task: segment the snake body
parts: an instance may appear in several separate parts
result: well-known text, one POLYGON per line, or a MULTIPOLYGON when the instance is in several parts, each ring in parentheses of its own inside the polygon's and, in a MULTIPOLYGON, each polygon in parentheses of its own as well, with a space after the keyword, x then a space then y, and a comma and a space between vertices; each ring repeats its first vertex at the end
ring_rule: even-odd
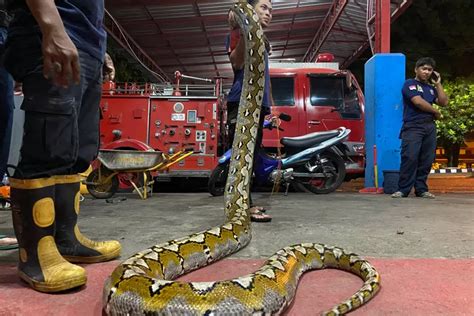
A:
POLYGON ((172 280, 188 272, 207 265, 240 250, 250 242, 251 234, 249 207, 249 187, 257 128, 263 96, 265 61, 265 48, 263 38, 263 33, 254 10, 246 1, 235 3, 232 9, 244 34, 246 47, 244 79, 233 150, 225 192, 225 206, 226 220, 223 225, 145 249, 121 263, 107 280, 104 289, 104 311, 110 315, 279 315, 290 304, 295 294, 299 278, 305 271, 313 269, 334 268, 345 270, 356 274, 364 280, 363 287, 348 299, 325 313, 329 315, 337 315, 346 313, 358 307, 373 297, 380 287, 379 275, 372 265, 358 256, 336 247, 310 243, 296 245, 282 249, 269 258, 263 266, 254 273, 231 280, 212 282, 181 282, 172 280))

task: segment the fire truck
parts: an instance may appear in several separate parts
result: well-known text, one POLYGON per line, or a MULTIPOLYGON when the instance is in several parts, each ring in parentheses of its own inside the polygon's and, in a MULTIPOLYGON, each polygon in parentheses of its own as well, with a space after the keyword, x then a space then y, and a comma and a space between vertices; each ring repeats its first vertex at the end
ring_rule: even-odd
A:
MULTIPOLYGON (((219 157, 227 147, 226 138, 226 108, 221 79, 212 80, 186 76, 176 72, 176 84, 119 84, 111 82, 104 84, 101 104, 101 126, 100 131, 101 149, 113 149, 158 150, 169 153, 184 149, 192 149, 194 154, 157 176, 163 179, 177 177, 208 177, 218 162, 219 157), (187 79, 205 81, 198 84, 182 83, 187 79)), ((279 138, 287 136, 295 136, 344 126, 352 130, 346 143, 350 153, 346 159, 347 175, 355 177, 363 174, 365 161, 364 156, 364 97, 355 77, 348 71, 340 71, 337 63, 322 59, 314 63, 301 63, 282 61, 270 63, 270 70, 274 105, 272 109, 275 113, 285 113, 292 116, 291 122, 282 122, 281 128, 285 131, 273 130, 265 130, 263 143, 264 147, 270 151, 276 150, 280 145, 279 138)))

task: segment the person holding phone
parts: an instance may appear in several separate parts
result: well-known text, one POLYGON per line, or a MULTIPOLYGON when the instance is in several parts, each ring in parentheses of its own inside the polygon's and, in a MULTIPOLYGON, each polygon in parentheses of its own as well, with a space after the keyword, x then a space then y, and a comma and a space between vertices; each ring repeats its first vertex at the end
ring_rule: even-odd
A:
POLYGON ((438 72, 434 71, 436 64, 434 59, 429 57, 423 57, 416 62, 415 71, 415 78, 406 80, 403 86, 402 91, 404 107, 403 118, 403 123, 399 137, 402 141, 401 150, 401 157, 400 176, 398 186, 398 191, 392 194, 392 198, 398 198, 407 197, 414 186, 415 190, 415 196, 425 198, 435 198, 435 194, 430 193, 426 182, 431 169, 431 166, 435 158, 436 144, 436 126, 434 121, 440 119, 441 115, 439 111, 433 107, 433 104, 444 106, 448 105, 448 98, 441 84, 441 76, 438 72))

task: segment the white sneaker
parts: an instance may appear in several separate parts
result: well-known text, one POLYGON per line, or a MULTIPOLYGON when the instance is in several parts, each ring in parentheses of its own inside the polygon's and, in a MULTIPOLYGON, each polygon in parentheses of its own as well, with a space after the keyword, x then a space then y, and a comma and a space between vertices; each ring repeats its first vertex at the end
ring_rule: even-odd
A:
POLYGON ((427 191, 425 192, 424 192, 416 196, 418 197, 430 199, 435 199, 436 197, 435 195, 427 191))
POLYGON ((404 194, 400 191, 398 191, 394 193, 390 196, 393 198, 405 198, 408 196, 404 194))

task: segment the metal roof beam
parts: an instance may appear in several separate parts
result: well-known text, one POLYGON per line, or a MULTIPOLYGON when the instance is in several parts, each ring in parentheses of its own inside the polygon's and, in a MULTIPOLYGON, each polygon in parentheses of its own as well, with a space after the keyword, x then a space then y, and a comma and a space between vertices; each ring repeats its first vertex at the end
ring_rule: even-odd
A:
MULTIPOLYGON (((341 63, 341 68, 347 68, 351 63, 362 55, 362 53, 370 47, 370 43, 369 41, 373 39, 368 39, 348 57, 341 63)), ((397 20, 399 16, 405 12, 408 7, 412 4, 413 0, 402 0, 399 4, 398 2, 398 6, 391 14, 391 23, 392 23, 397 20)))
POLYGON ((127 33, 113 17, 107 10, 104 19, 104 25, 107 32, 120 45, 133 57, 137 59, 147 71, 148 71, 156 78, 161 82, 167 81, 171 81, 167 75, 156 63, 153 59, 148 56, 145 52, 127 33))
MULTIPOLYGON (((185 43, 189 44, 194 43, 198 43, 202 44, 201 38, 204 34, 202 30, 190 31, 186 30, 184 31, 161 32, 161 34, 148 34, 142 35, 138 34, 134 35, 134 39, 139 43, 143 43, 142 47, 146 48, 153 47, 153 43, 162 46, 163 41, 168 41, 176 43, 185 39, 185 43), (195 37, 199 35, 199 39, 195 37), (152 37, 153 41, 149 41, 152 37)), ((289 23, 283 23, 273 27, 272 25, 265 31, 271 41, 280 39, 283 37, 281 29, 288 29, 292 25, 289 23)), ((303 22, 297 23, 292 27, 292 31, 311 30, 320 25, 317 19, 313 21, 303 22)), ((205 30, 209 39, 217 39, 221 42, 224 42, 225 37, 230 32, 226 29, 213 31, 205 30)), ((296 35, 291 35, 291 39, 294 39, 296 35)), ((308 35, 303 36, 309 41, 308 35)))
MULTIPOLYGON (((143 27, 144 23, 148 23, 157 22, 161 25, 176 25, 178 22, 180 26, 191 25, 195 25, 199 23, 213 24, 219 22, 227 23, 227 15, 225 11, 221 14, 217 14, 201 16, 186 17, 185 19, 180 19, 179 21, 175 18, 158 18, 151 20, 145 20, 123 21, 122 25, 127 28, 132 27, 143 27)), ((287 15, 315 13, 317 12, 326 11, 329 9, 330 5, 323 4, 317 6, 307 7, 291 8, 275 10, 273 14, 273 19, 287 15)))
POLYGON ((303 61, 308 62, 314 61, 317 53, 318 53, 322 45, 331 31, 348 2, 348 0, 334 0, 325 19, 323 23, 314 37, 309 48, 303 57, 303 61))

